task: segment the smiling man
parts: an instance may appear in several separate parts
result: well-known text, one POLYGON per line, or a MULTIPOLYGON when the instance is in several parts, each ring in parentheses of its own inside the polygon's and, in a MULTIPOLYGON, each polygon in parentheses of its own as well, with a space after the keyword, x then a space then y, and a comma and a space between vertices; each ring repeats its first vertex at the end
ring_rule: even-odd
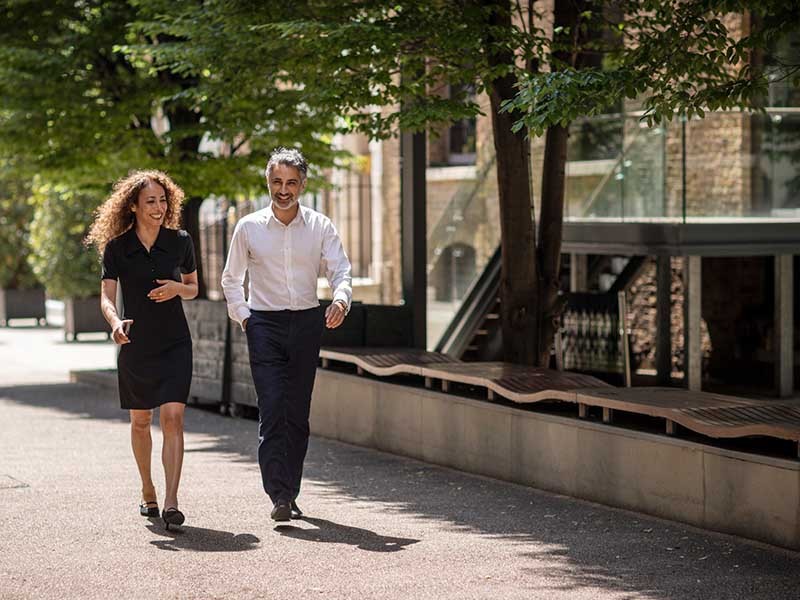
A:
POLYGON ((351 266, 336 230, 329 218, 298 203, 307 179, 307 163, 300 151, 278 147, 271 155, 265 171, 272 202, 269 206, 242 218, 235 227, 222 281, 230 317, 241 325, 247 336, 251 369, 258 399, 259 417, 259 438, 258 457, 264 489, 273 502, 272 519, 282 521, 301 517, 302 513, 296 504, 309 437, 309 411, 323 327, 336 328, 343 322, 351 303, 351 266), (317 296, 317 276, 323 266, 333 293, 333 303, 322 313, 317 296), (246 271, 250 276, 246 302, 243 286, 246 271))

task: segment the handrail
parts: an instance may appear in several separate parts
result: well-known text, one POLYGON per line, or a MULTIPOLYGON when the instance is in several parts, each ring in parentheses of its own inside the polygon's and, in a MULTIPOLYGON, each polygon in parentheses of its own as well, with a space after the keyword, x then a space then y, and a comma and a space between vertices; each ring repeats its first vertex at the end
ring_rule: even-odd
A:
POLYGON ((501 265, 501 248, 498 246, 481 274, 473 283, 467 291, 462 303, 437 343, 434 350, 457 358, 461 356, 493 303, 497 301, 500 283, 501 265))

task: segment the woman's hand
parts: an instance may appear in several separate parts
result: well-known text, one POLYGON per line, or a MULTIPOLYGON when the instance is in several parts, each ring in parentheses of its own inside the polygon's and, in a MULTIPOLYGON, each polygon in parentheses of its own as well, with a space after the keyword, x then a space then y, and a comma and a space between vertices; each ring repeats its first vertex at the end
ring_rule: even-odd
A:
POLYGON ((173 280, 166 280, 156 279, 156 283, 163 284, 158 287, 151 290, 148 294, 148 298, 158 303, 167 301, 179 295, 181 284, 173 280))
POLYGON ((118 322, 117 324, 113 329, 112 334, 112 338, 116 344, 123 345, 131 342, 127 334, 133 321, 132 319, 126 319, 118 322))

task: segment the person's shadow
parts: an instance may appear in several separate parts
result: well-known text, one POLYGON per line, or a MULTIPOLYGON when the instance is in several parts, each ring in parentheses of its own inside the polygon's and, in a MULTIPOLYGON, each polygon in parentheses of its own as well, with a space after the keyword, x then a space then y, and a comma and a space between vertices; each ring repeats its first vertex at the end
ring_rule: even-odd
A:
POLYGON ((337 543, 353 545, 362 550, 377 552, 394 552, 402 550, 406 546, 419 542, 418 539, 383 536, 369 530, 337 524, 327 520, 316 518, 305 517, 301 520, 316 527, 314 528, 303 528, 291 525, 278 526, 274 530, 284 536, 307 541, 329 543, 337 543))
POLYGON ((172 527, 168 530, 164 529, 160 519, 151 517, 147 520, 151 522, 147 527, 151 532, 164 538, 152 541, 151 544, 162 550, 173 551, 187 550, 202 552, 237 552, 255 549, 260 540, 257 536, 248 533, 236 534, 229 532, 197 527, 187 526, 172 527))

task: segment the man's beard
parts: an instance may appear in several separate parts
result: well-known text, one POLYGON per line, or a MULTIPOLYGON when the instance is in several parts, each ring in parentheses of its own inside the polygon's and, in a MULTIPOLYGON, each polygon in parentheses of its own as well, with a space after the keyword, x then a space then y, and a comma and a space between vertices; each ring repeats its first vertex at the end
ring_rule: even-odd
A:
POLYGON ((297 197, 293 197, 288 205, 284 205, 279 201, 275 198, 272 199, 273 204, 282 210, 288 210, 294 207, 298 202, 297 197))

